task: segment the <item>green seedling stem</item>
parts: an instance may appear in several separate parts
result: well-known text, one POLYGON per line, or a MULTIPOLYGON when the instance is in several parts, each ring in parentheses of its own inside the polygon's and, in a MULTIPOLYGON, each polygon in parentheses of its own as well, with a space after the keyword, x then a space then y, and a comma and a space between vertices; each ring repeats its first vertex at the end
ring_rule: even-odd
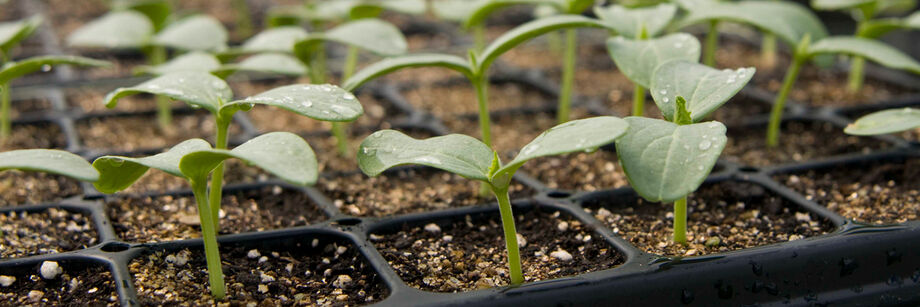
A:
POLYGON ((508 187, 500 188, 487 184, 492 190, 499 204, 500 214, 502 222, 503 232, 506 245, 508 260, 509 271, 512 285, 518 285, 524 283, 519 247, 514 219, 508 191, 508 187))
POLYGON ((674 202, 674 212, 673 223, 674 227, 673 232, 673 238, 674 242, 682 244, 687 244, 686 228, 687 218, 687 198, 686 196, 674 202))
MULTIPOLYGON (((219 220, 209 216, 215 207, 208 205, 207 178, 189 179, 197 203, 202 232, 202 237, 204 245, 210 290, 213 297, 218 300, 222 300, 225 296, 226 292, 219 251, 217 236, 219 225, 219 220)), ((218 189, 218 200, 220 197, 218 189)), ((215 198, 212 195, 211 199, 215 198)))
POLYGON ((761 65, 766 68, 771 68, 775 67, 776 62, 777 44, 777 40, 775 35, 770 33, 765 33, 762 40, 761 51, 761 65))
POLYGON ((715 55, 718 45, 718 39, 719 35, 718 30, 718 20, 710 20, 709 25, 708 32, 706 36, 703 55, 704 54, 703 64, 711 67, 715 67, 715 55))
POLYGON ((767 133, 767 147, 775 147, 778 143, 781 122, 785 104, 798 76, 801 67, 807 59, 807 53, 810 43, 810 36, 806 34, 802 39, 793 57, 792 62, 787 70, 781 89, 777 96, 772 108, 767 133))
MULTIPOLYGON (((159 127, 163 131, 169 131, 171 128, 172 117, 171 104, 167 97, 157 96, 155 97, 157 108, 157 115, 159 127)), ((149 64, 154 66, 163 64, 167 59, 167 55, 165 47, 157 45, 151 45, 147 55, 149 64)))
MULTIPOLYGON (((222 161, 215 169, 212 174, 211 180, 210 203, 210 214, 215 226, 215 229, 219 229, 219 214, 222 197, 222 188, 225 166, 222 161)), ((222 118, 224 117, 216 114, 216 126, 215 149, 227 149, 228 141, 228 136, 229 126, 232 121, 232 116, 229 118, 222 118)))
POLYGON ((569 120, 573 88, 574 82, 575 64, 576 59, 577 33, 576 29, 565 29, 565 46, 562 81, 558 104, 557 119, 557 123, 563 123, 569 120))

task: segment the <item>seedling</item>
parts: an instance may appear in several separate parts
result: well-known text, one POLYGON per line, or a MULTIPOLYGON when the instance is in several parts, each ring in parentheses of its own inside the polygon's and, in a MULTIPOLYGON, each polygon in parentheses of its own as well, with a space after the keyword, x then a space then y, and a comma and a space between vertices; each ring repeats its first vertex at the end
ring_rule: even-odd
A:
MULTIPOLYGON (((855 1, 831 0, 811 0, 811 6, 818 10, 848 11, 857 22, 855 36, 870 39, 876 39, 889 32, 900 29, 920 29, 920 11, 905 18, 875 18, 880 15, 892 12, 905 11, 912 9, 915 4, 914 1, 863 0, 855 1)), ((865 61, 862 57, 854 56, 851 61, 848 79, 848 91, 857 92, 862 86, 864 78, 864 69, 865 61)))
POLYGON ((847 126, 843 132, 853 135, 877 135, 893 133, 916 129, 920 126, 920 110, 913 108, 902 108, 898 109, 894 109, 879 111, 863 116, 847 126))
POLYGON ((628 128, 627 122, 617 117, 603 116, 567 122, 549 129, 522 148, 521 153, 506 165, 502 165, 498 154, 487 145, 467 135, 454 134, 421 140, 414 139, 400 132, 392 130, 384 130, 376 132, 363 141, 358 156, 359 166, 364 173, 375 177, 387 169, 400 165, 415 164, 429 166, 456 174, 469 179, 481 181, 490 188, 498 201, 507 251, 511 285, 518 285, 524 281, 512 210, 508 192, 513 175, 524 163, 535 158, 559 155, 580 151, 592 152, 620 137, 628 128))
POLYGON ((685 61, 672 61, 663 64, 656 69, 651 82, 651 94, 666 120, 632 116, 625 119, 631 127, 616 143, 617 155, 631 185, 640 196, 650 202, 674 202, 674 223, 673 241, 683 244, 687 242, 686 234, 687 196, 698 188, 714 166, 727 141, 725 125, 716 121, 700 122, 738 92, 752 77, 755 71, 752 67, 735 70, 717 70, 697 63, 685 61))
POLYGON ((65 176, 81 181, 94 182, 99 179, 99 174, 86 160, 79 156, 65 151, 48 149, 20 149, 0 153, 0 171, 16 169, 14 170, 41 172, 65 176))
MULTIPOLYGON (((144 10, 134 7, 129 10, 115 10, 86 24, 72 33, 67 40, 69 45, 76 47, 91 48, 132 49, 145 51, 149 65, 160 65, 167 60, 166 47, 184 51, 220 51, 226 49, 227 33, 220 22, 212 17, 204 15, 193 15, 168 24, 170 6, 163 1, 154 1, 145 1, 156 9, 144 10)), ((170 127, 171 119, 170 103, 164 99, 158 99, 158 120, 161 128, 165 130, 170 127)))
POLYGON ((237 72, 248 72, 276 74, 290 76, 301 76, 307 72, 307 68, 297 59, 289 55, 278 53, 263 53, 250 56, 236 63, 222 64, 217 56, 206 52, 194 51, 176 57, 160 65, 152 66, 143 66, 136 68, 135 72, 139 74, 143 73, 155 75, 163 75, 168 73, 190 71, 207 72, 224 79, 237 72))
POLYGON ((11 134, 11 125, 10 112, 11 104, 10 85, 11 81, 24 75, 39 71, 48 71, 55 65, 100 66, 109 66, 108 62, 78 56, 58 55, 36 56, 11 62, 11 51, 24 39, 31 35, 42 22, 42 17, 34 16, 30 18, 14 22, 0 23, 0 54, 2 54, 2 67, 0 67, 0 140, 5 140, 11 134))
MULTIPOLYGON (((385 59, 366 67, 344 82, 343 87, 348 90, 353 90, 365 83, 383 75, 405 68, 433 66, 447 68, 463 74, 473 85, 476 91, 479 108, 479 123, 482 142, 491 148, 490 122, 487 95, 487 90, 489 83, 487 72, 491 65, 500 55, 514 47, 530 39, 549 32, 561 29, 579 27, 602 27, 598 21, 580 16, 570 15, 559 15, 532 21, 519 26, 502 35, 490 44, 483 52, 479 53, 469 50, 467 59, 452 55, 440 54, 415 54, 385 59)), ((558 112, 567 112, 565 109, 558 112)))
POLYGON ((104 156, 94 160, 93 165, 100 175, 94 186, 103 193, 114 193, 130 186, 151 168, 156 169, 187 180, 191 187, 197 204, 203 239, 211 293, 214 298, 220 300, 226 293, 221 265, 217 239, 219 228, 218 213, 222 190, 213 188, 215 184, 220 185, 219 172, 225 160, 235 158, 256 166, 290 183, 303 186, 315 184, 318 176, 316 157, 309 145, 300 137, 286 132, 273 132, 256 137, 231 150, 212 148, 208 142, 200 139, 187 140, 162 153, 148 157, 138 158, 115 156, 104 156), (208 175, 211 175, 211 191, 209 196, 208 189, 208 175), (217 199, 216 205, 212 200, 209 204, 209 200, 217 199))

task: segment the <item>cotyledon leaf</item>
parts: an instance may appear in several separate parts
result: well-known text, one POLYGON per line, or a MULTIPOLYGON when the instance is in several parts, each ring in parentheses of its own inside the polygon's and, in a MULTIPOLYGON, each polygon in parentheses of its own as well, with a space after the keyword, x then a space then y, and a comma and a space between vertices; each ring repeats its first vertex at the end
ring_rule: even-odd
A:
POLYGON ((818 10, 834 10, 849 9, 858 7, 864 5, 869 4, 877 0, 812 0, 810 3, 811 7, 818 10))
POLYGON ((688 14, 674 22, 673 28, 680 29, 695 24, 713 20, 730 21, 753 26, 774 34, 790 46, 796 46, 805 34, 810 35, 812 41, 817 41, 827 36, 827 31, 819 19, 807 7, 788 1, 740 1, 738 2, 714 2, 707 4, 698 5, 688 8, 688 14))
POLYGON ((920 127, 920 110, 912 108, 903 108, 899 109, 895 109, 879 111, 863 116, 847 126, 844 131, 848 134, 855 135, 874 135, 894 133, 914 129, 920 127))
POLYGON ((680 60, 698 62, 701 54, 701 46, 699 42, 694 36, 684 33, 675 33, 663 37, 646 40, 634 40, 616 36, 607 40, 607 47, 610 55, 622 73, 634 82, 646 88, 650 87, 653 71, 662 64, 669 61, 680 60))
POLYGON ((29 58, 19 61, 6 63, 0 70, 0 84, 6 83, 23 75, 42 70, 50 69, 51 66, 60 65, 92 66, 99 67, 109 66, 110 62, 77 56, 61 55, 59 56, 53 55, 47 56, 38 56, 29 58))
POLYGON ((487 1, 481 1, 467 4, 471 6, 475 5, 464 23, 464 28, 470 28, 474 26, 482 24, 493 12, 514 5, 549 5, 554 7, 557 11, 564 12, 566 11, 566 2, 562 0, 489 0, 487 1))
POLYGON ((176 145, 165 152, 151 156, 138 158, 118 156, 104 156, 96 159, 92 165, 100 174, 100 179, 93 184, 98 191, 105 193, 114 193, 126 189, 151 168, 165 172, 172 175, 185 178, 179 168, 179 163, 182 157, 191 152, 210 149, 211 145, 207 141, 200 139, 190 139, 176 145))
POLYGON ((270 173, 287 182, 303 186, 314 184, 318 177, 318 165, 315 154, 307 142, 297 135, 286 132, 271 132, 256 137, 231 150, 221 149, 208 149, 191 152, 183 156, 178 167, 187 178, 207 178, 208 174, 222 162, 230 158, 237 158, 249 164, 254 165, 270 173))
POLYGON ((176 72, 189 71, 210 72, 220 68, 221 64, 217 57, 209 53, 197 51, 193 51, 176 57, 160 65, 154 66, 142 66, 136 70, 141 73, 147 73, 155 75, 161 75, 176 72))
POLYGON ((0 153, 0 170, 7 170, 14 169, 26 171, 34 171, 43 172, 61 175, 73 178, 78 180, 91 182, 99 179, 99 174, 86 160, 79 156, 65 151, 49 149, 23 149, 21 150, 13 150, 0 153))
POLYGON ((4 53, 8 53, 12 47, 16 45, 21 41, 32 34, 41 24, 43 19, 40 15, 36 15, 22 20, 0 23, 0 50, 4 53))
POLYGON ((321 85, 313 84, 294 84, 275 88, 242 100, 238 100, 227 103, 223 107, 257 104, 270 105, 282 108, 317 120, 338 122, 351 121, 363 114, 363 109, 360 103, 353 94, 337 86, 326 84, 321 85))
POLYGON ((146 93, 164 96, 177 100, 183 101, 193 106, 203 108, 217 115, 223 103, 233 99, 233 93, 225 81, 207 72, 186 71, 165 74, 132 87, 119 88, 107 94, 104 101, 107 107, 114 108, 119 98, 140 93, 146 93))
POLYGON ((373 18, 366 18, 343 24, 323 33, 310 33, 307 38, 298 42, 295 46, 295 54, 310 53, 317 48, 321 42, 325 40, 337 42, 357 47, 382 56, 394 56, 406 53, 408 46, 404 36, 395 26, 379 19, 373 18))
POLYGON ((650 87, 651 95, 665 118, 672 121, 676 110, 676 97, 681 95, 687 102, 687 108, 690 113, 693 122, 698 122, 717 109, 735 95, 748 83, 755 73, 756 69, 752 67, 733 70, 728 69, 718 70, 698 63, 685 61, 672 61, 663 64, 656 69, 650 87))
POLYGON ((143 14, 133 11, 123 11, 111 12, 80 27, 68 36, 67 41, 70 46, 81 47, 122 48, 139 48, 147 44, 152 37, 154 31, 154 27, 150 20, 143 14))
POLYGON ((536 158, 563 154, 580 151, 592 151, 613 142, 627 131, 629 124, 623 119, 611 116, 600 116, 570 121, 551 128, 547 130, 523 147, 518 155, 506 165, 501 167, 492 177, 497 178, 505 174, 509 177, 526 162, 536 158))
POLYGON ((443 54, 412 54, 402 56, 387 58, 372 64, 364 68, 352 76, 343 83, 343 88, 353 91, 363 84, 378 77, 400 69, 412 67, 442 67, 460 72, 469 78, 473 78, 473 72, 470 67, 468 62, 464 59, 456 56, 443 54))
POLYGON ((670 202, 681 198, 696 190, 707 176, 715 164, 727 141, 725 126, 717 121, 685 125, 678 125, 667 121, 642 117, 628 117, 624 119, 629 123, 629 130, 616 141, 617 154, 631 186, 646 200, 656 202, 670 202))
POLYGON ((369 176, 375 176, 390 168, 401 165, 414 164, 425 165, 454 173, 469 179, 489 182, 488 172, 494 157, 494 152, 487 146, 480 141, 472 137, 459 134, 453 134, 420 140, 415 139, 395 130, 381 130, 370 135, 363 141, 358 152, 358 162, 362 171, 369 176))
POLYGON ((249 39, 242 45, 241 49, 248 52, 277 52, 290 53, 294 50, 294 45, 299 41, 308 37, 308 32, 304 29, 298 26, 284 26, 267 29, 261 32, 249 39))
POLYGON ((556 15, 531 21, 516 27, 497 38, 485 48, 479 57, 478 63, 476 63, 478 72, 483 73, 485 68, 488 68, 495 59, 508 50, 524 42, 543 34, 560 29, 583 27, 605 27, 600 21, 578 15, 556 15))
POLYGON ((238 63, 232 64, 224 64, 219 70, 224 72, 228 75, 237 71, 244 71, 279 74, 294 76, 301 76, 306 74, 308 69, 297 59, 290 55, 277 53, 260 53, 246 58, 238 63))
POLYGON ((826 38, 811 44, 808 51, 811 55, 830 54, 842 54, 857 55, 887 67, 896 69, 909 71, 913 73, 920 74, 920 63, 898 50, 884 43, 875 40, 857 37, 843 36, 835 36, 826 38))
POLYGON ((438 0, 436 1, 431 1, 431 7, 434 14, 441 19, 459 23, 465 22, 480 5, 485 2, 490 0, 438 0))
POLYGON ((605 7, 596 6, 594 12, 609 28, 613 29, 621 36, 635 39, 643 28, 644 28, 649 37, 656 37, 664 30, 674 17, 677 11, 677 6, 669 3, 664 3, 651 7, 633 8, 629 8, 619 5, 612 5, 605 7))
POLYGON ((228 37, 227 31, 220 22, 211 16, 203 15, 193 15, 170 24, 153 38, 153 43, 164 46, 184 50, 215 51, 220 51, 226 48, 228 37))

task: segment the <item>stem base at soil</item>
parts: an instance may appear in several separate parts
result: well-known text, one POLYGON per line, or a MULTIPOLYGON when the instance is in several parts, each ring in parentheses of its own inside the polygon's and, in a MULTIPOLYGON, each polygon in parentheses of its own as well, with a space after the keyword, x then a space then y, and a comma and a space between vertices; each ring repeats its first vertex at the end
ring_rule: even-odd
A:
POLYGON ((674 227, 673 232, 673 238, 674 242, 682 244, 686 244, 687 242, 686 230, 687 212, 687 198, 686 196, 674 202, 674 210, 673 223, 674 227))
POLYGON ((495 196, 498 201, 507 251, 509 271, 511 279, 511 285, 519 285, 524 281, 520 256, 519 247, 517 240, 517 234, 512 209, 507 188, 500 189, 492 187, 495 196))

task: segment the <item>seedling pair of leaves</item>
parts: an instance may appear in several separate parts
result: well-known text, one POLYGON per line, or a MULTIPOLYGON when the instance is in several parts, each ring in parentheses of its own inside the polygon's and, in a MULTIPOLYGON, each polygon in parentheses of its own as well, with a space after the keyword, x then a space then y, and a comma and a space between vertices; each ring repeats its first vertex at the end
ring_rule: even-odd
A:
POLYGON ((413 164, 423 165, 454 173, 469 179, 481 181, 484 185, 488 186, 498 201, 507 251, 511 285, 518 285, 524 281, 511 204, 508 192, 513 175, 527 161, 542 157, 559 155, 581 151, 594 152, 601 146, 611 143, 627 131, 629 125, 623 119, 607 116, 603 116, 567 122, 554 127, 544 132, 522 148, 521 152, 509 164, 502 164, 497 153, 486 144, 466 135, 454 134, 421 140, 414 139, 400 132, 392 130, 384 130, 373 133, 362 142, 358 155, 358 162, 362 171, 369 176, 376 176, 390 168, 402 165, 413 164))
POLYGON ((218 298, 223 297, 223 284, 216 244, 217 220, 221 200, 224 168, 223 159, 235 157, 257 165, 283 179, 302 184, 315 182, 316 163, 313 152, 303 140, 289 133, 270 133, 254 139, 233 150, 227 151, 229 126, 235 113, 240 110, 247 111, 257 104, 274 106, 314 119, 326 121, 352 121, 363 113, 363 109, 354 95, 332 85, 297 84, 279 87, 241 100, 233 100, 233 93, 223 80, 207 72, 186 71, 165 74, 133 87, 116 89, 105 97, 107 107, 115 107, 119 98, 140 93, 146 93, 183 101, 194 107, 207 110, 214 115, 217 129, 214 150, 204 141, 190 141, 174 148, 168 152, 143 160, 120 157, 109 157, 97 160, 94 164, 104 175, 96 187, 103 192, 113 192, 126 188, 150 167, 160 169, 189 180, 193 188, 199 207, 208 263, 212 294, 218 298), (188 157, 189 151, 202 149, 205 144, 209 152, 193 158, 188 157), (293 167, 293 162, 308 166, 311 171, 293 167), (171 158, 169 166, 162 165, 162 159, 171 158), (145 167, 134 165, 125 168, 125 160, 145 167), (209 174, 211 178, 209 193, 206 179, 209 174), (184 163, 188 159, 188 166, 181 166, 180 157, 184 163), (106 172, 114 172, 112 176, 105 176, 106 172), (304 156, 313 161, 304 161, 304 156))
MULTIPOLYGON (((136 49, 145 51, 150 65, 160 65, 167 60, 166 47, 183 51, 218 51, 226 49, 228 35, 222 24, 212 17, 204 15, 193 15, 172 22, 171 6, 163 0, 152 0, 150 1, 116 1, 115 10, 87 23, 73 32, 67 39, 69 46, 85 48, 136 49)), ((171 112, 168 101, 158 99, 158 118, 161 129, 168 130, 171 123, 171 112)))
POLYGON ((236 63, 222 64, 219 58, 213 54, 205 52, 193 51, 176 57, 160 65, 152 66, 142 66, 136 69, 134 73, 143 74, 162 75, 175 72, 192 71, 207 72, 224 79, 238 72, 263 73, 290 76, 304 76, 308 70, 299 60, 289 55, 278 53, 264 53, 252 55, 236 63))
MULTIPOLYGON (((920 12, 916 12, 905 18, 890 17, 886 18, 875 18, 880 15, 888 13, 905 12, 910 10, 917 4, 912 0, 813 0, 811 3, 812 7, 818 10, 848 11, 858 23, 855 36, 870 39, 876 39, 889 32, 902 29, 910 29, 915 30, 920 29, 920 12)), ((858 92, 862 86, 864 78, 864 69, 865 61, 862 57, 854 56, 850 65, 848 90, 852 92, 858 92)))
POLYGON ((283 6, 275 6, 269 9, 266 18, 271 27, 298 25, 305 23, 316 25, 324 23, 358 19, 370 16, 377 16, 383 11, 390 11, 412 15, 419 15, 425 13, 426 3, 422 0, 352 0, 320 1, 316 3, 312 3, 308 0, 303 5, 283 6))
POLYGON ((54 55, 36 56, 11 62, 11 51, 23 40, 32 34, 42 24, 42 18, 38 15, 19 21, 0 23, 0 51, 2 58, 0 69, 0 140, 4 140, 11 134, 11 126, 10 111, 11 105, 10 82, 24 75, 39 71, 47 71, 56 65, 97 66, 109 66, 108 62, 93 59, 84 57, 64 55, 54 55))

